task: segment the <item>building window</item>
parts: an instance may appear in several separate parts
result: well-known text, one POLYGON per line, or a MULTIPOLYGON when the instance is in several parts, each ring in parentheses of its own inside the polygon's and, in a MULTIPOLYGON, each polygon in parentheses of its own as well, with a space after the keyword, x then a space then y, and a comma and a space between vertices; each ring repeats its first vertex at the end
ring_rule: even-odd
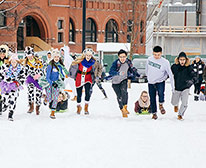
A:
POLYGON ((63 20, 58 20, 58 27, 59 31, 61 29, 63 29, 63 20))
POLYGON ((69 29, 69 41, 71 42, 75 42, 75 29, 73 20, 70 18, 69 29))
POLYGON ((58 32, 58 43, 64 42, 63 41, 63 32, 58 32))
POLYGON ((112 19, 111 19, 107 22, 106 26, 105 35, 105 42, 118 42, 118 27, 116 21, 112 19))
POLYGON ((144 28, 144 21, 141 21, 140 24, 140 32, 143 32, 144 28))
POLYGON ((97 34, 97 30, 96 25, 93 19, 89 18, 88 18, 86 22, 86 39, 85 37, 87 43, 88 42, 96 42, 97 40, 96 41, 97 34))
POLYGON ((131 41, 132 25, 132 20, 128 20, 127 23, 127 43, 130 43, 131 41))
POLYGON ((0 27, 2 27, 6 26, 6 12, 1 12, 0 10, 0 27))

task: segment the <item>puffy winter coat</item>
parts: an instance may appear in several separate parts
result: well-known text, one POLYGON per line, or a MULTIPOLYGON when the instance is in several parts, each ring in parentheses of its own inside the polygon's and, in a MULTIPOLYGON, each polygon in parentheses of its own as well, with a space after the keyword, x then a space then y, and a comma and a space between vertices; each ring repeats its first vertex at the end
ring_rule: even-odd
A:
POLYGON ((205 65, 203 61, 201 60, 198 62, 197 63, 195 59, 192 63, 192 66, 198 80, 198 83, 202 83, 203 77, 203 72, 205 65))
POLYGON ((171 67, 172 72, 174 76, 175 86, 175 90, 180 91, 182 91, 189 88, 194 84, 197 83, 197 79, 194 71, 193 70, 192 66, 190 65, 190 61, 188 57, 186 62, 187 63, 183 66, 180 65, 178 60, 176 57, 175 62, 171 67))

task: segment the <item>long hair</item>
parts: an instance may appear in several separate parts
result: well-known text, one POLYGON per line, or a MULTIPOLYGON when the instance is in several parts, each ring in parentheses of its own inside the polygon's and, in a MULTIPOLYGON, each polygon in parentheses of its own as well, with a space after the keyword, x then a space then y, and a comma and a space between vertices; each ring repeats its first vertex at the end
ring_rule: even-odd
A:
MULTIPOLYGON (((87 55, 82 54, 82 55, 76 58, 72 63, 72 65, 76 65, 83 61, 86 56, 87 55)), ((92 55, 91 59, 96 60, 92 55)))
MULTIPOLYGON (((51 71, 53 68, 54 66, 59 72, 59 69, 55 63, 54 59, 52 59, 49 64, 53 67, 52 68, 51 71)), ((62 59, 60 57, 59 62, 62 66, 64 66, 62 59)))

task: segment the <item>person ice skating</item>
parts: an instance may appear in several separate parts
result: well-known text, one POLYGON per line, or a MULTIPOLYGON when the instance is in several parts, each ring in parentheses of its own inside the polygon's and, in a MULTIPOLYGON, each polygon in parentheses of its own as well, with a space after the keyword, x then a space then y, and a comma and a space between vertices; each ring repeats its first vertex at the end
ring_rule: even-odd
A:
POLYGON ((77 92, 77 114, 80 114, 82 109, 81 104, 82 90, 84 86, 85 89, 85 99, 84 114, 88 116, 89 112, 88 108, 91 94, 90 95, 90 90, 95 78, 94 73, 94 65, 95 61, 94 56, 94 52, 92 49, 88 48, 86 48, 83 52, 82 56, 78 57, 75 61, 73 61, 71 66, 70 69, 70 74, 73 79, 75 79, 75 81, 77 92))
MULTIPOLYGON (((8 53, 9 49, 7 45, 0 45, 0 71, 3 64, 4 64, 7 59, 8 61, 8 53)), ((0 93, 0 115, 2 115, 2 97, 0 93)), ((1 83, 1 79, 0 81, 1 83)))
POLYGON ((147 92, 148 91, 142 91, 142 92, 139 99, 135 102, 135 106, 134 111, 139 114, 146 114, 151 113, 150 102, 149 96, 147 92))
POLYGON ((178 112, 178 120, 182 120, 185 112, 187 108, 188 104, 189 92, 191 86, 195 83, 197 79, 192 67, 190 64, 190 60, 189 59, 184 52, 181 52, 177 58, 175 58, 175 62, 171 67, 172 72, 174 75, 174 79, 175 89, 172 95, 172 99, 171 102, 174 107, 174 111, 177 112, 178 112), (179 106, 180 99, 182 103, 181 104, 179 109, 179 106))
POLYGON ((194 100, 196 101, 200 100, 199 99, 200 90, 203 79, 203 72, 205 65, 205 63, 201 60, 200 56, 196 56, 194 61, 192 62, 192 66, 198 80, 199 81, 195 84, 194 85, 194 100))
MULTIPOLYGON (((74 60, 70 55, 70 48, 67 46, 65 46, 60 49, 61 53, 61 54, 64 58, 64 64, 67 69, 69 69, 71 65, 74 60)), ((70 100, 75 101, 77 100, 77 93, 75 84, 75 80, 70 77, 69 76, 66 80, 65 78, 65 84, 66 86, 69 82, 69 86, 71 87, 72 91, 74 97, 70 100)))
MULTIPOLYGON (((68 100, 70 97, 68 93, 67 92, 65 93, 60 91, 59 93, 57 106, 56 107, 56 112, 59 112, 63 110, 63 111, 67 109, 68 107, 68 100)), ((52 105, 53 101, 51 102, 50 103, 49 107, 52 108, 52 105)))
POLYGON ((55 113, 58 102, 58 98, 60 90, 60 89, 64 89, 65 87, 63 79, 68 77, 69 73, 65 67, 61 58, 60 53, 58 49, 54 49, 52 52, 52 59, 47 67, 46 78, 49 84, 46 88, 46 92, 47 100, 50 104, 52 101, 50 118, 55 119, 55 113))
POLYGON ((164 101, 165 83, 165 82, 169 75, 169 77, 172 89, 173 91, 174 89, 174 83, 173 74, 172 74, 169 61, 162 57, 162 48, 159 46, 155 46, 153 49, 153 56, 150 56, 147 61, 146 66, 146 73, 148 81, 148 85, 150 100, 152 116, 153 117, 151 118, 156 120, 158 118, 157 113, 156 95, 158 94, 159 100, 159 107, 161 114, 165 114, 166 112, 163 106, 164 101))
POLYGON ((111 77, 112 75, 112 87, 117 97, 117 102, 118 100, 119 107, 122 113, 122 116, 126 118, 128 117, 129 112, 127 108, 128 100, 128 94, 127 89, 128 85, 127 82, 130 77, 134 76, 134 73, 132 67, 133 67, 131 62, 127 57, 127 53, 125 50, 121 49, 118 53, 118 59, 115 61, 113 63, 110 69, 109 74, 111 77))
POLYGON ((96 61, 94 65, 95 71, 94 70, 95 79, 94 83, 92 85, 91 89, 90 94, 92 94, 93 88, 93 87, 95 84, 96 83, 98 87, 102 92, 104 96, 104 98, 108 98, 107 97, 106 93, 103 87, 102 86, 101 82, 102 70, 102 66, 99 62, 97 58, 96 61))
POLYGON ((13 53, 9 59, 8 64, 4 64, 1 66, 0 75, 0 81, 1 79, 0 86, 2 95, 3 103, 2 107, 2 111, 7 111, 7 109, 9 113, 8 115, 8 119, 11 121, 13 121, 13 114, 15 110, 18 96, 19 96, 19 91, 24 88, 22 86, 25 80, 25 76, 24 69, 20 62, 18 58, 17 53, 13 53))
POLYGON ((44 75, 43 66, 43 64, 41 60, 36 57, 34 57, 34 51, 32 47, 28 46, 25 49, 25 57, 26 55, 25 64, 25 68, 26 82, 28 90, 28 94, 29 110, 26 112, 31 113, 34 111, 34 97, 36 101, 36 105, 35 112, 36 110, 36 115, 39 115, 40 113, 40 109, 42 93, 42 89, 39 84, 38 82, 40 77, 44 75))

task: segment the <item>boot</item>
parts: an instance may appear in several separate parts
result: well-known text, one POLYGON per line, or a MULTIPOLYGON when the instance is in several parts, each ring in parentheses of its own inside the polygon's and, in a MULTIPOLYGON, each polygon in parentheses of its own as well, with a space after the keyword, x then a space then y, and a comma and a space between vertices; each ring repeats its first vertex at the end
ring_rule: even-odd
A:
POLYGON ((154 113, 152 117, 152 119, 156 120, 158 117, 156 113, 154 113))
POLYGON ((123 107, 127 114, 131 114, 130 113, 127 109, 127 105, 124 105, 123 107))
POLYGON ((36 115, 39 115, 40 113, 39 109, 40 107, 38 104, 36 107, 36 115))
POLYGON ((174 112, 178 112, 178 106, 174 106, 174 112))
POLYGON ((50 116, 51 119, 56 119, 55 114, 55 110, 52 110, 50 116))
POLYGON ((80 114, 82 109, 81 105, 77 105, 77 114, 80 114))
POLYGON ((123 108, 121 110, 123 118, 127 118, 128 116, 128 115, 127 111, 123 108))
POLYGON ((163 104, 159 104, 159 107, 161 114, 165 114, 166 112, 163 106, 163 104))
POLYGON ((9 122, 10 121, 14 121, 13 118, 13 111, 10 111, 8 117, 9 122))
POLYGON ((33 102, 29 104, 30 107, 27 113, 32 113, 34 110, 34 102, 33 102))
POLYGON ((183 120, 182 116, 180 115, 178 115, 178 120, 183 120))
POLYGON ((199 97, 198 96, 194 96, 194 100, 197 101, 199 100, 199 97))
POLYGON ((72 100, 71 98, 71 101, 77 101, 77 96, 74 96, 72 100))
POLYGON ((44 105, 46 106, 48 102, 47 99, 47 97, 44 93, 42 97, 44 99, 43 102, 44 105))
POLYGON ((85 115, 89 115, 88 106, 90 104, 85 104, 84 108, 85 114, 85 115))

